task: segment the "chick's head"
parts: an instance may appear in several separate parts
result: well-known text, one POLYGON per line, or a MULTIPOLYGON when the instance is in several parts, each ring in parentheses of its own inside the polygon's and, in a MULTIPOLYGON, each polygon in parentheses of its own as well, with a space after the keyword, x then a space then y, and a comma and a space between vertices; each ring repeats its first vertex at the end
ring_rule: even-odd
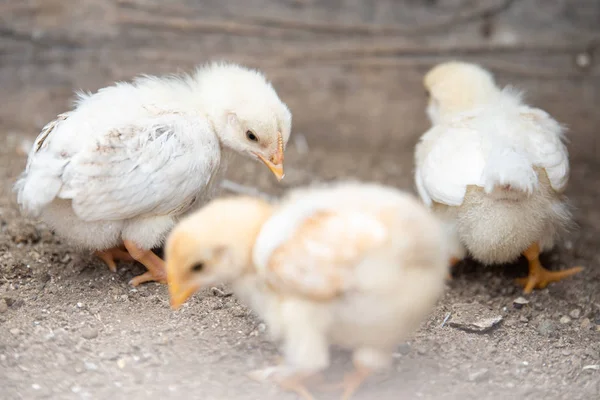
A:
POLYGON ((262 73, 233 64, 214 63, 198 70, 196 76, 199 84, 203 108, 209 110, 218 135, 224 145, 240 153, 262 161, 280 181, 284 176, 284 151, 291 132, 291 114, 286 104, 281 101, 271 84, 262 73))
POLYGON ((177 308, 199 289, 212 285, 234 281, 252 268, 252 249, 256 238, 263 224, 271 214, 271 205, 263 200, 247 197, 234 197, 215 200, 179 223, 168 237, 165 249, 167 277, 172 308, 177 308))
POLYGON ((427 111, 430 121, 435 124, 445 116, 460 112, 466 111, 489 100, 498 90, 492 74, 476 64, 454 61, 439 64, 433 68, 425 75, 423 83, 429 97, 427 111))

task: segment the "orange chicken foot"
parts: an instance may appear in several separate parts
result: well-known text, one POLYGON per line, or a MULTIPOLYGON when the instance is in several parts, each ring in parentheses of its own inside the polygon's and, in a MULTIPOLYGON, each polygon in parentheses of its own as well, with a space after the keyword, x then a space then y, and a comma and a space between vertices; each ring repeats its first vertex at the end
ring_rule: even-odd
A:
POLYGON ((125 240, 124 243, 125 247, 133 259, 144 265, 148 270, 147 272, 141 275, 134 277, 129 283, 134 286, 137 286, 142 283, 154 281, 165 284, 167 283, 167 279, 164 261, 150 250, 146 250, 141 248, 133 242, 129 240, 125 240))
POLYGON ((583 270, 583 267, 574 267, 566 270, 558 271, 549 271, 542 266, 539 259, 540 249, 538 243, 535 243, 523 253, 529 263, 529 275, 525 278, 518 278, 516 282, 524 287, 524 293, 528 294, 532 292, 534 288, 541 289, 545 288, 549 284, 553 282, 557 282, 563 279, 571 276, 583 270))
POLYGON ((343 390, 341 400, 350 400, 365 380, 367 378, 371 375, 371 370, 355 362, 355 366, 352 372, 346 373, 342 381, 342 382, 331 384, 325 384, 320 386, 321 389, 326 391, 339 390, 343 390))
POLYGON ((254 371, 247 374, 250 378, 256 381, 263 382, 269 380, 273 381, 278 384, 280 388, 286 391, 295 392, 302 400, 315 400, 315 399, 305 385, 307 380, 313 378, 313 374, 299 373, 288 374, 284 373, 285 376, 277 376, 281 371, 285 371, 285 367, 281 362, 278 365, 254 371))
POLYGON ((111 272, 117 272, 117 267, 115 261, 135 261, 133 257, 123 248, 119 247, 116 247, 100 251, 96 251, 94 254, 102 260, 108 267, 111 272))

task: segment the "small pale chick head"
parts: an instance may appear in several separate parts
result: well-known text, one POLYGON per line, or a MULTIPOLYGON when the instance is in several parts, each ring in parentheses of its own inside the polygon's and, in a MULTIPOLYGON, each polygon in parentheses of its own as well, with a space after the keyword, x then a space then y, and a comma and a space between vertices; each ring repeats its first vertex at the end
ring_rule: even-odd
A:
POLYGON ((423 83, 429 97, 427 109, 427 114, 431 122, 435 124, 445 117, 469 110, 487 101, 499 91, 491 73, 476 64, 454 61, 439 64, 433 68, 425 75, 423 83))
POLYGON ((214 200, 197 212, 184 219, 176 226, 167 239, 165 250, 167 277, 172 308, 176 309, 197 291, 204 287, 233 281, 252 269, 252 248, 262 226, 272 213, 272 207, 269 203, 259 199, 248 197, 233 197, 214 200))
POLYGON ((220 63, 213 63, 199 69, 194 77, 200 86, 203 108, 209 110, 219 136, 224 145, 240 153, 262 161, 280 181, 284 176, 284 153, 291 131, 291 113, 286 104, 281 101, 271 84, 261 72, 234 64, 220 63))

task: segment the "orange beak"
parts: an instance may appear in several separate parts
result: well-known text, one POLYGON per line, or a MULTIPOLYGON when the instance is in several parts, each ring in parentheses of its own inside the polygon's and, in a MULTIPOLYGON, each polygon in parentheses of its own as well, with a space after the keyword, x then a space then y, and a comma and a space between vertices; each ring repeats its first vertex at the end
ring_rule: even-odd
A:
POLYGON ((176 269, 167 265, 167 275, 168 287, 170 298, 170 303, 173 310, 177 310, 190 296, 200 289, 200 285, 195 283, 191 284, 183 280, 176 269))
POLYGON ((268 160, 259 154, 255 154, 270 170, 276 177, 280 182, 284 177, 285 175, 283 167, 284 157, 284 148, 282 136, 280 132, 278 132, 278 146, 277 153, 268 160))

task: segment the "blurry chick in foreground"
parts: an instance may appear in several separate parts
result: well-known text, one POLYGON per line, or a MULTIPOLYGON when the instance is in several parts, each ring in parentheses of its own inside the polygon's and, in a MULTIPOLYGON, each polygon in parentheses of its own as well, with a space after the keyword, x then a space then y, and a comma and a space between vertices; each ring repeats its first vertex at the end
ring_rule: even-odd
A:
POLYGON ((490 73, 477 65, 459 62, 447 62, 434 67, 424 78, 424 84, 430 96, 427 111, 433 125, 422 137, 416 148, 416 184, 422 200, 445 221, 448 230, 454 230, 458 240, 475 259, 485 264, 514 262, 521 254, 529 260, 529 277, 519 280, 526 294, 579 272, 582 268, 578 267, 556 272, 547 271, 539 262, 539 252, 552 248, 559 235, 570 223, 570 215, 564 195, 569 173, 568 151, 563 141, 564 128, 545 112, 524 104, 519 93, 509 88, 499 89, 490 73))
POLYGON ((394 189, 373 184, 337 183, 329 186, 296 189, 276 206, 255 198, 243 197, 215 200, 177 225, 166 242, 166 259, 171 305, 176 308, 198 289, 220 283, 230 284, 238 297, 252 307, 267 324, 273 339, 282 342, 284 364, 253 372, 252 377, 261 380, 272 379, 288 390, 294 390, 307 399, 311 398, 302 381, 329 366, 329 346, 333 344, 352 350, 355 371, 343 381, 344 399, 348 399, 370 373, 388 366, 396 346, 417 328, 443 292, 448 260, 446 237, 439 222, 414 197, 394 189))
POLYGON ((213 63, 199 68, 191 75, 158 77, 146 76, 138 78, 131 83, 118 83, 92 94, 80 93, 74 109, 61 115, 46 126, 36 140, 28 158, 26 169, 15 186, 19 203, 24 212, 47 223, 61 236, 77 247, 94 250, 112 271, 116 270, 115 259, 136 260, 147 267, 148 272, 131 280, 133 285, 152 280, 166 283, 164 262, 150 250, 160 245, 180 216, 210 198, 224 171, 226 164, 225 150, 239 153, 263 162, 279 179, 283 178, 284 149, 291 131, 291 114, 271 85, 260 72, 233 64, 213 63))

